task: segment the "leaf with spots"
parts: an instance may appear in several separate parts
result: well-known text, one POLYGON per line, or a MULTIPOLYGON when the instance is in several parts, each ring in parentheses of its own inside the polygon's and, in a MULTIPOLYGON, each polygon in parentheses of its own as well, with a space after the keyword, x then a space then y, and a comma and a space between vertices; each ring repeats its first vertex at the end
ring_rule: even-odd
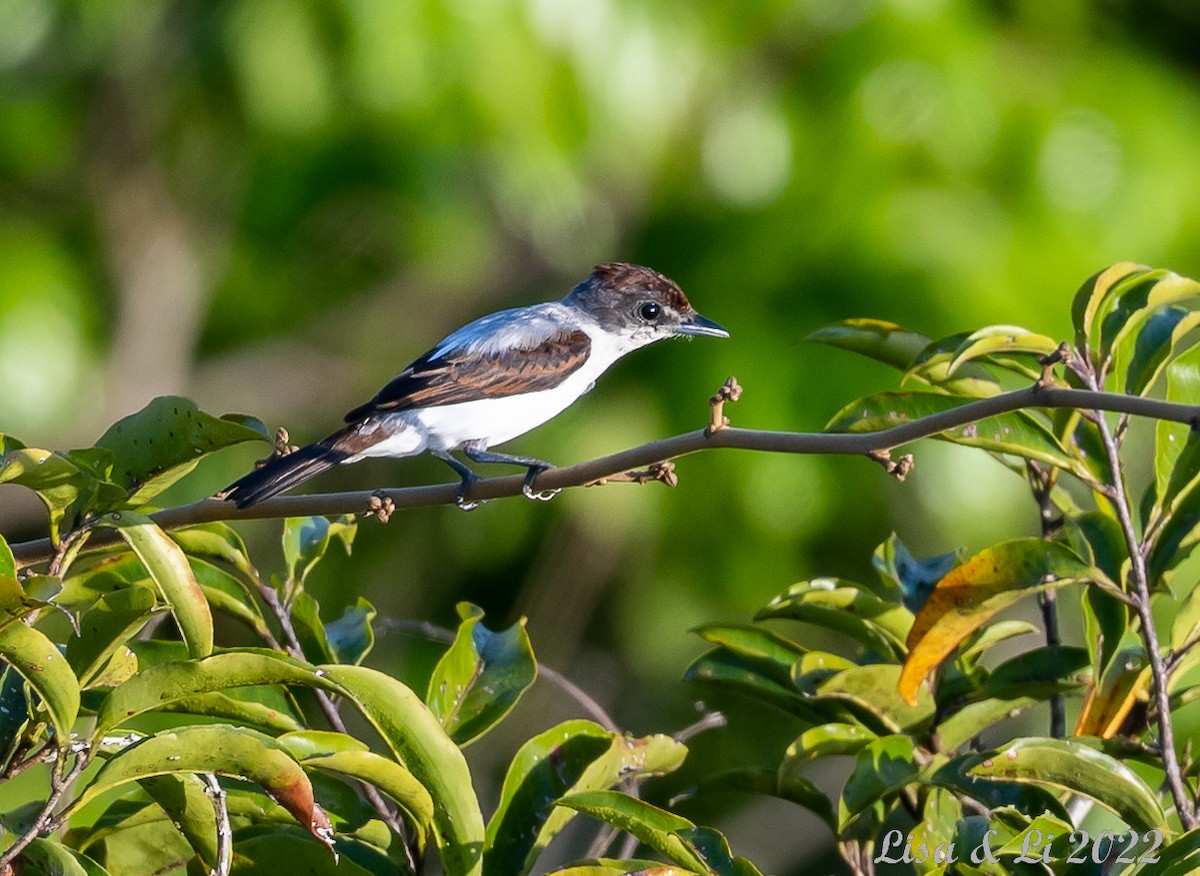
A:
POLYGON ((1056 794, 1063 792, 1088 797, 1139 830, 1163 829, 1168 821, 1154 791, 1125 763, 1079 740, 1027 737, 1018 740, 982 759, 967 771, 967 776, 1032 785, 1056 794))
POLYGON ((159 732, 122 749, 108 760, 94 776, 84 791, 68 808, 75 811, 109 790, 128 782, 166 774, 212 773, 255 782, 296 819, 298 823, 320 840, 332 847, 332 830, 328 817, 315 802, 312 786, 303 768, 274 738, 247 728, 221 724, 182 727, 159 732))
POLYGON ((629 833, 673 863, 692 871, 710 876, 753 876, 759 872, 745 859, 733 857, 723 836, 712 829, 699 827, 686 819, 633 797, 614 791, 594 791, 567 795, 560 801, 560 805, 572 808, 629 833))
POLYGON ((468 603, 459 603, 458 610, 462 621, 454 641, 439 661, 430 679, 426 701, 430 709, 453 739, 461 745, 477 739, 508 713, 536 678, 537 666, 523 619, 505 631, 494 632, 482 625, 483 611, 468 603))
MULTIPOLYGON (((1035 415, 1025 410, 985 418, 938 433, 935 438, 953 443, 1016 456, 1040 462, 1086 476, 1085 468, 1061 443, 1049 428, 1035 415)), ((881 392, 864 397, 846 406, 825 427, 825 432, 842 433, 864 433, 880 431, 951 410, 964 405, 963 399, 941 394, 909 392, 881 392)))
POLYGON ((907 641, 909 652, 899 680, 899 691, 906 701, 915 704, 921 684, 970 635, 1000 611, 1035 593, 1081 581, 1106 581, 1103 573, 1083 560, 1065 545, 1035 538, 1002 543, 982 551, 948 573, 938 584, 915 619, 907 641))
POLYGON ((66 744, 80 708, 80 691, 78 682, 67 661, 52 641, 40 631, 22 623, 12 623, 0 630, 0 654, 28 683, 41 700, 60 745, 66 744))
POLYGON ((305 767, 348 777, 374 785, 402 807, 407 817, 406 821, 413 828, 419 849, 423 850, 428 836, 431 832, 434 813, 434 803, 428 791, 403 765, 370 751, 366 744, 345 734, 328 731, 301 730, 281 735, 277 741, 305 767))
POLYGON ((212 615, 203 591, 196 580, 186 556, 176 543, 148 517, 134 512, 121 512, 106 515, 99 520, 100 525, 114 527, 137 555, 172 612, 190 655, 194 657, 204 656, 212 652, 213 644, 212 615))
POLYGON ((64 531, 72 526, 75 518, 84 511, 120 498, 124 494, 119 487, 106 481, 102 474, 94 473, 66 454, 33 448, 11 450, 0 458, 0 484, 11 483, 32 489, 47 508, 51 538, 56 541, 64 531))
POLYGON ((575 815, 573 810, 556 806, 556 801, 565 794, 610 788, 621 780, 671 772, 684 762, 686 747, 663 734, 637 738, 609 731, 587 720, 570 720, 552 728, 526 742, 513 759, 504 782, 499 806, 488 825, 484 862, 486 872, 524 874, 532 868, 541 852, 575 815))
POLYGON ((260 422, 235 415, 225 418, 218 418, 200 411, 195 403, 185 398, 167 396, 154 399, 143 409, 116 422, 96 441, 96 446, 111 451, 116 459, 111 479, 128 491, 121 505, 135 508, 140 507, 191 471, 199 460, 209 453, 243 442, 269 440, 269 432, 260 422))

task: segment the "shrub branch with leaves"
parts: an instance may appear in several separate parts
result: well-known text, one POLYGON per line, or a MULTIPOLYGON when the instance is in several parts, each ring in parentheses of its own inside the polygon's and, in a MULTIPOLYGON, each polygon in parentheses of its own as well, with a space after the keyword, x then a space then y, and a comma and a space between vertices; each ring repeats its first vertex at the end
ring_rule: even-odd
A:
MULTIPOLYGON (((966 849, 990 834, 997 859, 955 864, 954 873, 1098 872, 1098 862, 1071 863, 1069 841, 1086 799, 1108 810, 1146 843, 1125 869, 1154 874, 1192 872, 1200 858, 1195 806, 1198 766, 1175 738, 1175 714, 1200 696, 1200 588, 1186 561, 1200 535, 1199 347, 1193 345, 1200 285, 1166 271, 1121 264, 1088 279, 1071 305, 1076 334, 1070 345, 1013 326, 995 326, 934 341, 883 321, 853 320, 820 330, 810 340, 853 350, 901 369, 904 390, 872 394, 845 407, 819 436, 729 428, 720 408, 737 397, 732 388, 714 397, 710 428, 544 474, 538 484, 550 488, 608 480, 673 480, 669 468, 627 471, 705 448, 735 447, 784 452, 869 454, 899 477, 911 468, 890 451, 926 436, 979 448, 1028 481, 1043 534, 991 546, 975 555, 915 559, 894 536, 875 553, 876 581, 813 578, 788 587, 747 624, 711 623, 696 632, 713 646, 687 673, 693 679, 742 693, 792 716, 800 726, 775 770, 744 769, 713 775, 695 790, 766 792, 805 806, 828 824, 853 871, 872 873, 885 831, 907 819, 915 843, 966 849), (1135 499, 1127 464, 1130 416, 1155 417, 1153 476, 1135 499), (991 649, 1039 628, 999 613, 1034 595, 1041 605, 1043 644, 997 663, 991 649), (853 756, 852 773, 832 800, 805 775, 813 761, 853 756), (1050 735, 1013 738, 1008 721, 1040 703, 1050 703, 1050 735), (1087 641, 1064 645, 1057 626, 1058 597, 1080 605, 1087 641), (796 624, 831 630, 845 645, 834 652, 806 647, 796 624)), ((210 452, 269 434, 252 417, 210 417, 184 399, 164 398, 113 426, 92 448, 61 452, 33 449, 0 434, 0 481, 29 486, 48 508, 49 539, 0 549, 0 776, 40 770, 46 797, 0 817, 6 839, 0 870, 50 873, 259 872, 419 873, 433 854, 446 874, 523 874, 579 811, 623 832, 686 874, 754 874, 717 833, 629 794, 639 779, 673 771, 687 754, 681 737, 633 737, 582 718, 547 729, 523 745, 509 767, 497 810, 485 821, 462 750, 502 719, 539 675, 524 624, 494 633, 470 605, 423 695, 366 664, 374 642, 375 610, 362 598, 336 620, 326 620, 304 581, 333 543, 350 548, 366 494, 280 498, 251 509, 256 516, 283 516, 284 568, 264 577, 227 519, 249 516, 213 499, 156 512, 148 504, 210 452), (214 640, 213 613, 229 615, 253 633, 260 646, 220 648, 214 640), (373 729, 367 740, 349 734, 341 710, 352 709, 373 729)), ((647 872, 664 865, 634 858, 632 847, 620 859, 596 858, 559 871, 574 876, 647 872)), ((454 487, 387 491, 398 508, 453 501, 454 487)), ((520 477, 481 482, 479 498, 517 494, 520 477)), ((951 872, 948 862, 914 861, 921 873, 951 872)))

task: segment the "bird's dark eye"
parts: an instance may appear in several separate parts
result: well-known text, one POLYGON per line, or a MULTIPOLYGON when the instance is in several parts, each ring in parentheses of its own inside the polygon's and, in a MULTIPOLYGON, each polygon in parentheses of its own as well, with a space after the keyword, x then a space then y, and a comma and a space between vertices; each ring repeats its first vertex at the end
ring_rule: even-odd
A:
POLYGON ((661 305, 655 302, 645 302, 639 306, 637 313, 640 318, 647 322, 653 322, 657 321, 663 311, 661 305))

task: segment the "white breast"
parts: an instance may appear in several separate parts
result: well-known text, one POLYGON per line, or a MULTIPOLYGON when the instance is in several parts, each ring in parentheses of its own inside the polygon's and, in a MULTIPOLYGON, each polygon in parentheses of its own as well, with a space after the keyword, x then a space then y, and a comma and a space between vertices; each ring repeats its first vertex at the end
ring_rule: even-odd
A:
POLYGON ((561 383, 552 389, 503 397, 481 399, 462 403, 414 409, 388 416, 388 427, 393 434, 356 457, 394 457, 414 455, 427 449, 445 451, 458 449, 469 443, 477 443, 484 447, 497 445, 522 435, 559 414, 590 389, 599 376, 621 357, 642 344, 627 340, 619 340, 597 329, 590 329, 591 347, 587 361, 561 383))

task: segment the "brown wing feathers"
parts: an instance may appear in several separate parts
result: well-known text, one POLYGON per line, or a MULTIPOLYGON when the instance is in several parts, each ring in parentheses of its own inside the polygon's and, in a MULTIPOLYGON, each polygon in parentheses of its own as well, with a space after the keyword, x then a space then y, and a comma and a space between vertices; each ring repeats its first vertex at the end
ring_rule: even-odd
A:
POLYGON ((452 404, 520 393, 553 389, 584 363, 590 350, 590 339, 582 329, 557 333, 536 346, 524 350, 510 349, 481 354, 458 355, 452 354, 434 358, 427 354, 414 362, 381 390, 371 402, 353 409, 345 417, 346 422, 355 422, 373 414, 393 413, 420 407, 452 404))

